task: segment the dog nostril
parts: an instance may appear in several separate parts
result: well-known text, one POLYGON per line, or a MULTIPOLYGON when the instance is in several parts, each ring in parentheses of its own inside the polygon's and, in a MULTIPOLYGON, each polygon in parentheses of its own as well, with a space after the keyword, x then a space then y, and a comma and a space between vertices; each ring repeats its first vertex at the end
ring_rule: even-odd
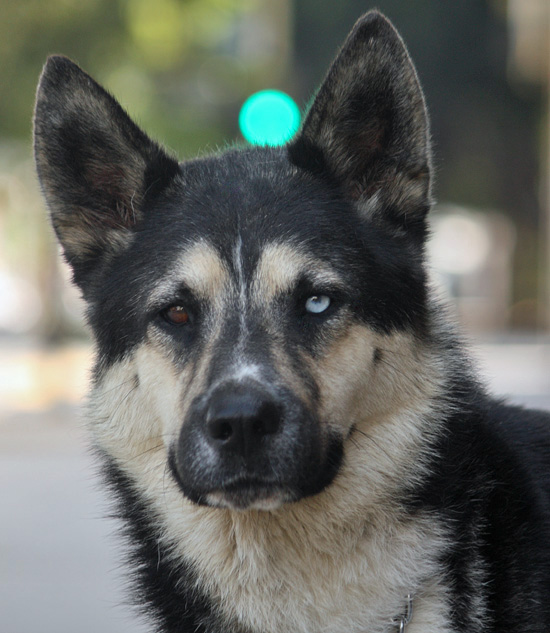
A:
POLYGON ((226 441, 230 439, 233 434, 233 425, 229 421, 222 419, 213 419, 208 424, 208 429, 211 437, 217 440, 226 441))
POLYGON ((253 432, 258 435, 268 435, 276 433, 279 428, 280 416, 280 412, 277 406, 271 402, 266 402, 260 409, 257 416, 252 425, 253 432))

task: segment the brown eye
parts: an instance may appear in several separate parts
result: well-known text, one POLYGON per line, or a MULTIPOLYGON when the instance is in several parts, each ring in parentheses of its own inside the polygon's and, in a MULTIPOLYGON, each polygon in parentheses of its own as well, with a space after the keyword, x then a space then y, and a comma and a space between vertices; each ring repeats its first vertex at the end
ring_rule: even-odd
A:
POLYGON ((168 308, 164 311, 163 315, 166 321, 172 324, 177 325, 184 325, 188 323, 190 319, 189 311, 184 307, 179 305, 175 305, 168 308))

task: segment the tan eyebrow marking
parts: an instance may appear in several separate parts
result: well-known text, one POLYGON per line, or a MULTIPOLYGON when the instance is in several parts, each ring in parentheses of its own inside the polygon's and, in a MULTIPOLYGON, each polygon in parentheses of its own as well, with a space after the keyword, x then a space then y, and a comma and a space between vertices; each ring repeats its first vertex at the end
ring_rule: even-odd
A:
POLYGON ((183 285, 187 286, 197 297, 206 299, 213 303, 228 291, 230 287, 230 275, 227 267, 214 247, 205 240, 196 242, 185 250, 176 261, 166 279, 156 288, 151 297, 151 304, 174 292, 183 285))
POLYGON ((312 256, 298 245, 279 243, 272 243, 264 247, 256 268, 252 285, 252 299, 259 304, 268 302, 276 296, 289 291, 294 287, 301 276, 306 275, 314 284, 343 286, 343 281, 335 270, 328 266, 326 262, 312 256))
POLYGON ((181 267, 184 271, 182 276, 185 284, 194 292, 199 296, 214 299, 219 293, 228 288, 230 282, 229 271, 215 248, 206 242, 197 242, 190 250, 185 252, 181 259, 181 267))

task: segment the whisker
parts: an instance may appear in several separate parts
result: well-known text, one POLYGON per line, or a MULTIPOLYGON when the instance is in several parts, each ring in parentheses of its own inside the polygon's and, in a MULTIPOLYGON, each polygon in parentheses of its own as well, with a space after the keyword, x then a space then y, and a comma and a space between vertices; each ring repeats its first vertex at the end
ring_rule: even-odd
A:
POLYGON ((102 389, 101 394, 108 394, 119 389, 125 385, 136 380, 135 376, 123 381, 120 383, 104 391, 102 389))
POLYGON ((362 439, 366 440, 373 445, 390 460, 394 461, 395 456, 390 454, 385 448, 381 446, 377 440, 376 440, 370 435, 364 431, 356 427, 355 426, 352 433, 358 433, 362 439))

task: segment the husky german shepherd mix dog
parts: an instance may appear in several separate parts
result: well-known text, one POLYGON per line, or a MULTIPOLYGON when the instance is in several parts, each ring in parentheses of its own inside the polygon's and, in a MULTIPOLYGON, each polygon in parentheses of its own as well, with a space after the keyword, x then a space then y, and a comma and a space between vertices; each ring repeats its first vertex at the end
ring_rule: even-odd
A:
POLYGON ((508 633, 547 632, 550 625, 550 416, 491 400, 473 374, 458 340, 429 291, 424 260, 431 177, 429 131, 423 95, 403 41, 385 18, 373 11, 358 21, 332 65, 296 137, 286 147, 238 149, 180 164, 148 138, 129 118, 114 99, 73 63, 62 57, 49 58, 40 81, 35 117, 35 144, 38 172, 54 227, 86 302, 97 350, 89 412, 93 440, 126 525, 136 577, 136 599, 162 632, 219 633, 508 633))

